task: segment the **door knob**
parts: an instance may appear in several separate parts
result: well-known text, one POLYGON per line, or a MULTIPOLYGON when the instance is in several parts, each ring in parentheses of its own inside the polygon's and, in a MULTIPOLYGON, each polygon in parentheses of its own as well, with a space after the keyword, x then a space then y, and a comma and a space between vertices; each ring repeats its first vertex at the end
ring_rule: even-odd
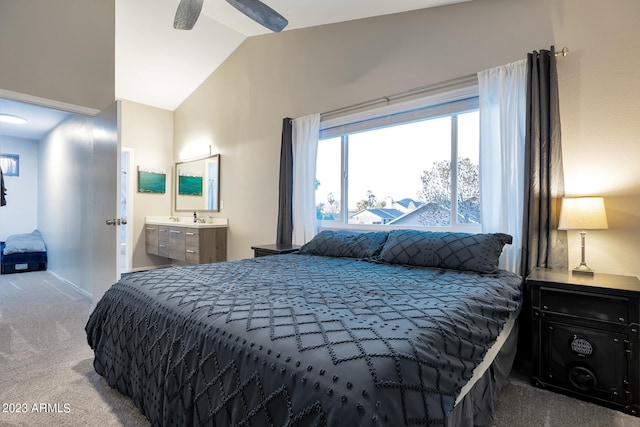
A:
POLYGON ((118 218, 116 219, 112 219, 106 220, 106 224, 114 226, 125 225, 127 224, 127 220, 126 219, 122 219, 118 218))

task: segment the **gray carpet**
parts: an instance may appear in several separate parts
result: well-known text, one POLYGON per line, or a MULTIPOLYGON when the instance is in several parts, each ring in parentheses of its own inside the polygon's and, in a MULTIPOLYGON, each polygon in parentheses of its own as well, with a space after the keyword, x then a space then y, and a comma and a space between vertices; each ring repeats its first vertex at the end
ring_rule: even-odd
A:
MULTIPOLYGON (((93 355, 86 342, 84 327, 91 310, 89 299, 65 282, 46 272, 31 272, 0 276, 0 426, 148 426, 149 424, 130 400, 108 386, 92 367, 93 355)), ((612 410, 557 394, 531 387, 522 372, 514 370, 508 384, 502 390, 497 407, 495 427, 544 426, 640 427, 640 419, 612 410)))

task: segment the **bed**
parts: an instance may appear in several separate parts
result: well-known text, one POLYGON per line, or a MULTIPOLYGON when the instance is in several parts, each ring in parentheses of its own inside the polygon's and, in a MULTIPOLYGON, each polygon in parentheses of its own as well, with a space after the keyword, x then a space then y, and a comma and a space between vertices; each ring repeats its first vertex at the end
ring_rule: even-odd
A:
POLYGON ((0 242, 0 257, 1 273, 6 274, 20 272, 43 270, 47 270, 47 252, 46 245, 41 234, 37 229, 30 233, 9 235, 4 242, 0 242))
POLYGON ((497 268, 498 256, 511 236, 500 234, 435 233, 410 230, 398 230, 354 235, 323 231, 297 253, 210 264, 167 268, 130 274, 111 287, 97 304, 86 325, 88 342, 95 354, 94 368, 110 385, 131 398, 154 426, 215 425, 395 425, 490 425, 495 396, 511 367, 517 341, 517 319, 521 298, 521 277, 497 268))

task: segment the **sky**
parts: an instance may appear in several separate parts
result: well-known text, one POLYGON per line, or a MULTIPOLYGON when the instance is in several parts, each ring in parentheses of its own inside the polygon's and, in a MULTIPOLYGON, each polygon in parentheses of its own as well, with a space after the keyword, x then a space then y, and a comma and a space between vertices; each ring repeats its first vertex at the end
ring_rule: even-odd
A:
MULTIPOLYGON (((366 197, 367 191, 371 190, 379 202, 388 197, 398 200, 405 198, 417 199, 422 186, 420 176, 425 169, 430 169, 434 162, 451 159, 451 121, 450 117, 444 117, 349 135, 349 192, 351 196, 348 203, 349 208, 355 208, 355 204, 366 197)), ((340 137, 319 142, 316 177, 321 182, 316 192, 316 203, 326 202, 326 196, 331 191, 338 200, 340 192, 340 137)), ((478 112, 473 112, 459 115, 458 138, 458 156, 469 157, 473 163, 478 164, 479 151, 478 146, 478 112)))

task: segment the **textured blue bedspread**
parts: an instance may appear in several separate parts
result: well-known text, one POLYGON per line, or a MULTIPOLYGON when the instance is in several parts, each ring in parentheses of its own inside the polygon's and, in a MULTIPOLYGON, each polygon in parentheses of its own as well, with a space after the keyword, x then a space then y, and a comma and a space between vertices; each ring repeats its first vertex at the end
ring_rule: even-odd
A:
POLYGON ((350 259, 291 254, 212 264, 162 269, 132 274, 111 287, 98 303, 86 326, 89 344, 95 352, 94 368, 109 384, 130 397, 155 426, 226 425, 443 425, 460 391, 513 312, 519 310, 521 278, 506 272, 490 275, 459 271, 384 265, 350 259))

